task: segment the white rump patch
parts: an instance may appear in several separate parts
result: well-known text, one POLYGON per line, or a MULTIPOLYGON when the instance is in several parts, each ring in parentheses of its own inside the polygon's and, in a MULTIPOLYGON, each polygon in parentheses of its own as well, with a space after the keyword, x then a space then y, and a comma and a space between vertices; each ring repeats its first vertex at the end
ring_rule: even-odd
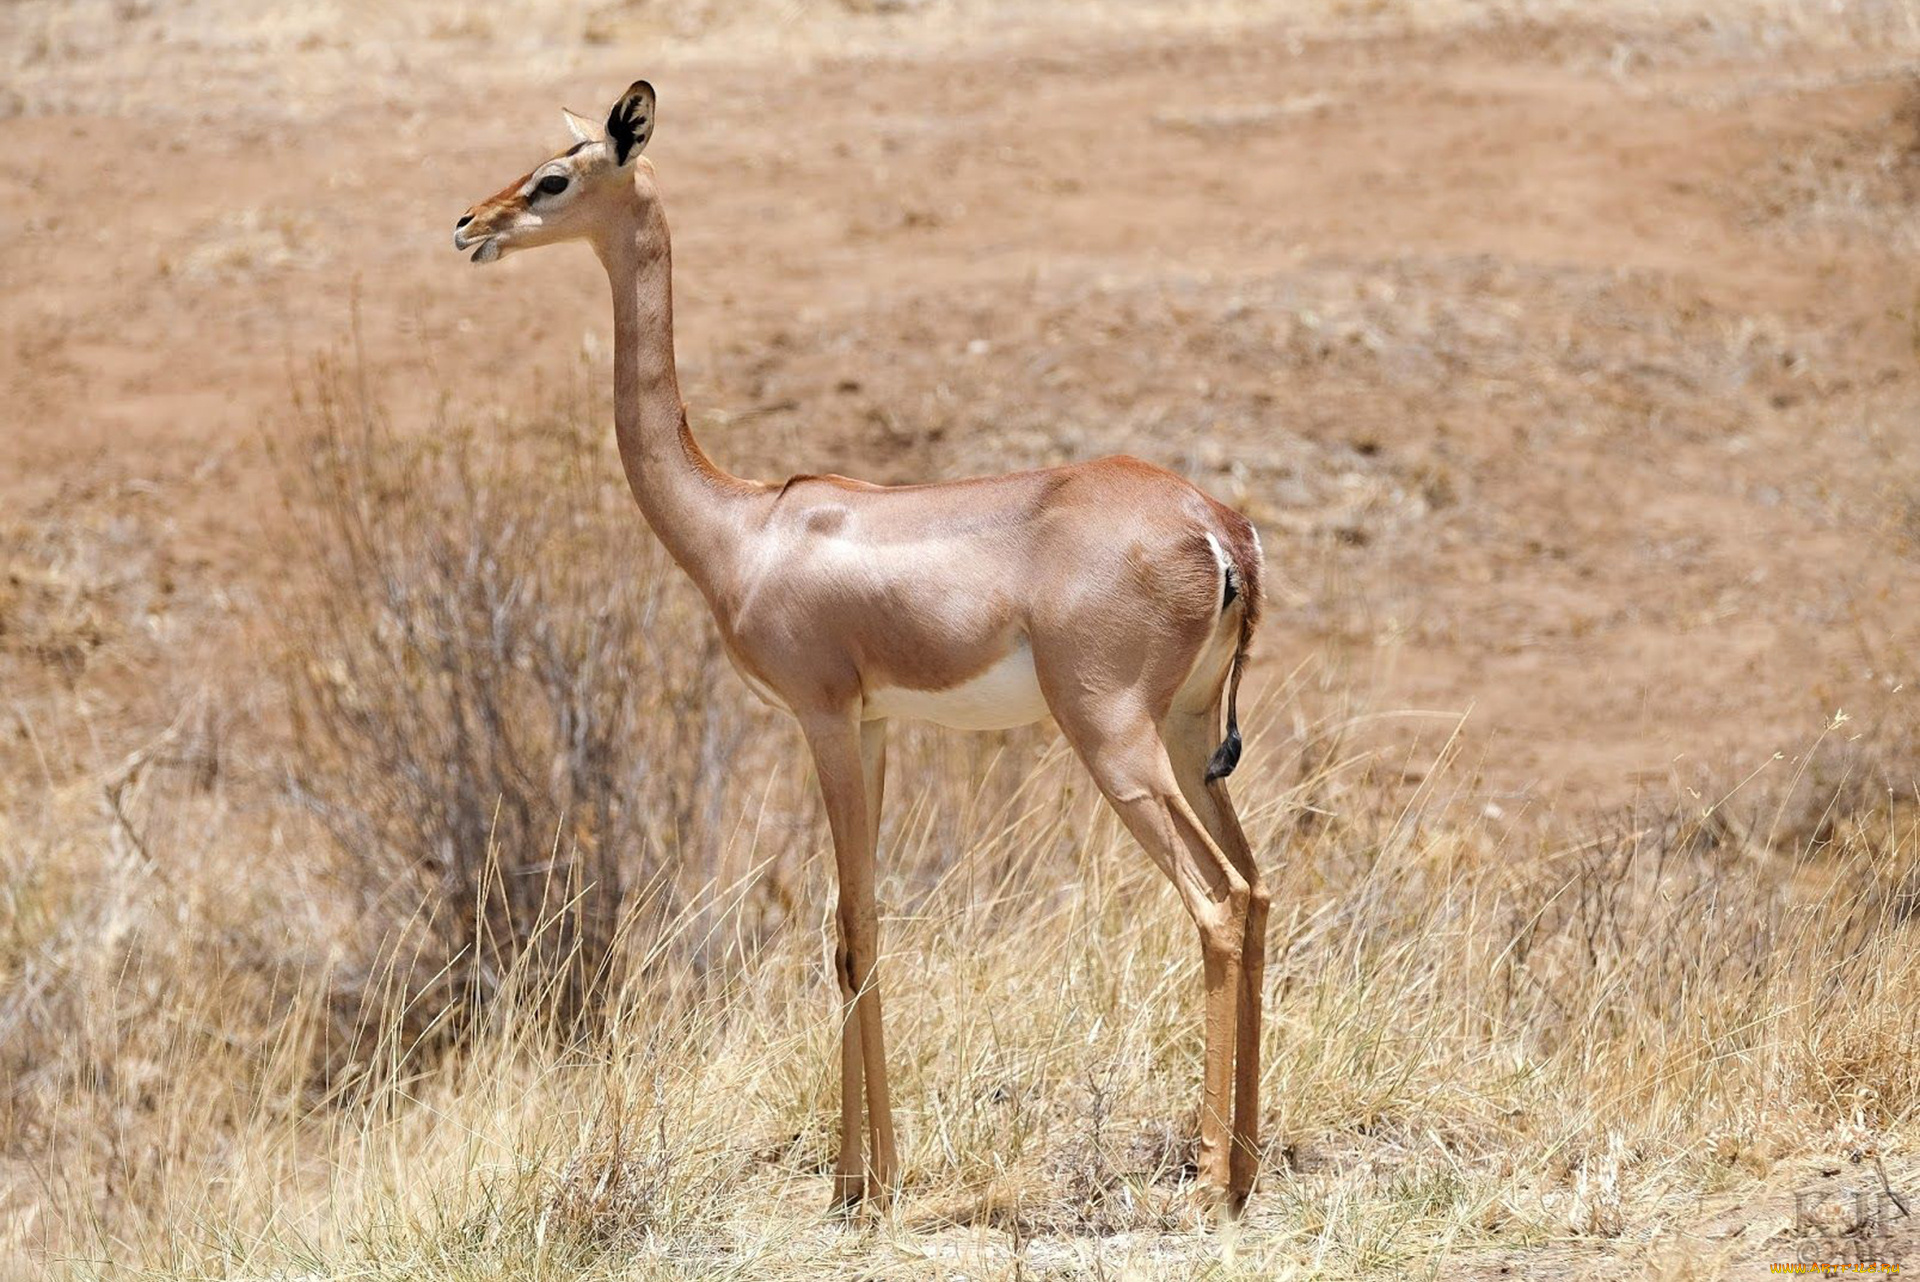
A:
POLYGON ((1205 536, 1216 561, 1219 577, 1214 596, 1215 603, 1224 601, 1226 587, 1229 580, 1230 568, 1230 561, 1223 547, 1217 538, 1211 531, 1206 531, 1205 536))
POLYGON ((1217 537, 1210 531, 1206 531, 1205 537, 1215 558, 1217 564, 1223 572, 1228 564, 1228 559, 1222 546, 1217 537))
POLYGON ((1037 680, 1030 644, 1023 637, 1018 645, 995 664, 961 684, 942 690, 917 690, 902 688, 881 688, 867 692, 864 707, 866 719, 891 718, 926 721, 962 730, 1004 729, 1036 722, 1049 714, 1037 680))

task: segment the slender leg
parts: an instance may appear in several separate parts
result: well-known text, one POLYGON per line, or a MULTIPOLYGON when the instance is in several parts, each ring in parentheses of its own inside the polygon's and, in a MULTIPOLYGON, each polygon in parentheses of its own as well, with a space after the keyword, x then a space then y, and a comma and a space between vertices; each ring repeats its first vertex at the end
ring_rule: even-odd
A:
POLYGON ((1236 1022, 1233 1146, 1230 1168, 1229 1207, 1237 1213, 1253 1190, 1260 1150, 1261 1038, 1265 952, 1271 891, 1260 874, 1224 781, 1205 782, 1206 764, 1220 733, 1220 709, 1217 702, 1200 714, 1176 711, 1167 718, 1165 737, 1182 791, 1214 839, 1250 887, 1242 957, 1242 979, 1236 1022))
POLYGON ((877 785, 870 791, 865 761, 884 750, 884 727, 868 735, 846 714, 804 719, 802 727, 812 751, 834 842, 839 889, 837 970, 843 1005, 841 1151, 835 1167, 835 1205, 847 1206, 863 1195, 883 1200, 893 1187, 897 1166, 886 1081, 881 1011, 877 986, 877 913, 874 900, 874 818, 880 805, 877 785), (863 1077, 871 1161, 862 1161, 861 1104, 863 1077))
POLYGON ((1200 1124, 1200 1177, 1234 1209, 1230 1158, 1234 1100, 1233 1071, 1244 982, 1241 974, 1249 905, 1249 883, 1225 855, 1184 794, 1159 730, 1146 717, 1103 717, 1066 699, 1053 702, 1054 716, 1115 811, 1158 866, 1170 877, 1199 929, 1205 988, 1205 1056, 1200 1124))
MULTIPOLYGON (((899 1167, 881 1033, 882 1019, 877 974, 877 926, 876 941, 870 957, 861 1016, 863 1044, 873 1047, 866 1057, 868 1066, 866 1077, 870 1185, 868 1195, 885 1203, 897 1187, 899 1167)), ((881 813, 884 800, 887 724, 885 720, 863 722, 861 729, 861 757, 867 804, 866 853, 866 897, 872 903, 881 813)))
POLYGON ((835 952, 835 973, 841 996, 841 1094, 839 1148, 834 1167, 831 1209, 844 1211, 857 1205, 864 1194, 865 1170, 863 1087, 864 1080, 859 1021, 856 1008, 857 986, 853 978, 852 955, 847 942, 847 906, 843 897, 837 917, 837 938, 835 952))

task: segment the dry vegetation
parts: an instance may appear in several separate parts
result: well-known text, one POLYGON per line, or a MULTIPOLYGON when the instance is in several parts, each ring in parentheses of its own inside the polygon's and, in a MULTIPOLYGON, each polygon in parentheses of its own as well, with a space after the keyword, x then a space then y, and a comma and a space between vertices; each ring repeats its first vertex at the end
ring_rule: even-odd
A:
MULTIPOLYGON (((1227 1238, 1202 1234, 1183 1195, 1196 1058, 1194 944, 1175 903, 1055 744, 977 751, 932 733, 906 735, 885 879, 897 1049, 908 1196, 893 1218, 844 1226, 820 1215, 833 1112, 821 870, 808 781, 776 727, 738 701, 690 695, 719 681, 697 601, 634 527, 616 477, 584 474, 579 419, 530 424, 483 452, 455 431, 417 447, 327 401, 296 500, 319 582, 293 592, 275 666, 294 692, 283 783, 245 779, 188 720, 107 785, 106 837, 49 798, 10 810, 6 901, 9 1139, 40 1190, 21 1211, 20 1236, 88 1275, 152 1270, 188 1276, 709 1276, 1137 1271, 1174 1276, 1401 1270, 1556 1244, 1624 1241, 1698 1263, 1699 1242, 1676 1245, 1700 1195, 1744 1189, 1805 1152, 1899 1144, 1920 1103, 1911 921, 1920 893, 1911 741, 1837 726, 1797 770, 1783 762, 1769 804, 1679 805, 1612 816, 1585 833, 1502 837, 1447 789, 1458 768, 1444 751, 1411 798, 1369 784, 1332 724, 1309 729, 1316 767, 1269 736, 1243 790, 1258 842, 1286 887, 1273 936, 1269 1178, 1247 1226, 1227 1238), (283 830, 235 848, 265 817, 283 830)), ((1786 1213, 1767 1208, 1749 1236, 1779 1234, 1786 1213)))
MULTIPOLYGON (((293 15, 181 2, 8 6, 1 114, 24 176, 0 195, 25 251, 0 260, 11 433, 0 506, 0 1266, 21 1276, 233 1278, 1745 1275, 1887 1232, 1896 1255, 1920 1249, 1912 1222, 1796 1224, 1795 1190, 1914 1189, 1920 1124, 1920 744, 1907 708, 1920 623, 1907 596, 1920 546, 1913 224, 1920 13, 1906 4, 1392 4, 1128 8, 968 3, 319 5, 293 15), (1186 1197, 1198 1056, 1196 945, 1178 906, 1048 729, 983 737, 899 729, 882 858, 883 948, 907 1194, 889 1216, 825 1217, 836 1089, 824 828, 795 736, 729 675, 698 601, 638 522, 607 439, 600 284, 525 270, 492 293, 391 230, 380 175, 408 162, 352 105, 362 58, 463 102, 529 50, 611 85, 639 42, 711 94, 677 157, 684 360, 697 428, 742 471, 825 467, 899 480, 1132 450, 1180 467, 1261 521, 1281 576, 1245 719, 1254 734, 1235 792, 1278 890, 1270 952, 1266 1175, 1244 1226, 1209 1230, 1186 1197), (141 244, 71 156, 104 120, 163 123, 175 156, 250 154, 271 126, 316 148, 290 198, 248 169, 257 204, 181 203, 141 244), (1105 123, 1184 71, 1213 72, 1209 94, 1136 111, 1171 183, 1143 202, 1105 123), (1018 62, 1032 130, 993 152, 952 127, 1001 53, 1018 62), (763 119, 844 98, 833 148, 799 152, 763 119), (91 277, 63 192, 133 255, 91 277), (364 257, 356 309, 309 321, 311 293, 364 257), (1059 219, 1026 262, 994 258, 1042 202, 1059 219), (816 64, 770 110, 758 97, 771 54, 816 64), (283 310, 282 346, 221 327, 283 310), (1534 213, 1489 232, 1488 192, 1534 213), (194 91, 145 64, 152 49, 195 71, 194 91), (1436 142, 1417 126, 1487 108, 1436 142), (942 45, 991 39, 985 65, 942 45)), ((528 146, 514 134, 423 179, 434 228, 528 146)), ((512 91, 550 111, 551 86, 521 69, 512 91)))

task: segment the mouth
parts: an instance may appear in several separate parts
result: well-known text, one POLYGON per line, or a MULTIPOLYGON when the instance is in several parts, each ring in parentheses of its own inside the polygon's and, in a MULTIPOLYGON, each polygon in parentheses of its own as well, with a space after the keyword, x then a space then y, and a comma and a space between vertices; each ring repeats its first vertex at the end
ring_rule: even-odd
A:
POLYGON ((491 235, 474 237, 468 234, 465 229, 456 229, 453 239, 454 249, 463 251, 473 246, 473 251, 470 256, 470 261, 476 264, 485 264, 500 258, 501 250, 497 237, 491 235))

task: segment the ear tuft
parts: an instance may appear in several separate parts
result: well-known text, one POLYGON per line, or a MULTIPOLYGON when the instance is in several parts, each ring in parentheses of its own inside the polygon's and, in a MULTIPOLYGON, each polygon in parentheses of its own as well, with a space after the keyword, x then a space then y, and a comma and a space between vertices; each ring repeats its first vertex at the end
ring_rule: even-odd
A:
POLYGON ((641 80, 633 83, 611 111, 606 124, 606 137, 614 147, 617 164, 624 165, 645 148, 653 130, 655 115, 655 92, 648 82, 641 80))

